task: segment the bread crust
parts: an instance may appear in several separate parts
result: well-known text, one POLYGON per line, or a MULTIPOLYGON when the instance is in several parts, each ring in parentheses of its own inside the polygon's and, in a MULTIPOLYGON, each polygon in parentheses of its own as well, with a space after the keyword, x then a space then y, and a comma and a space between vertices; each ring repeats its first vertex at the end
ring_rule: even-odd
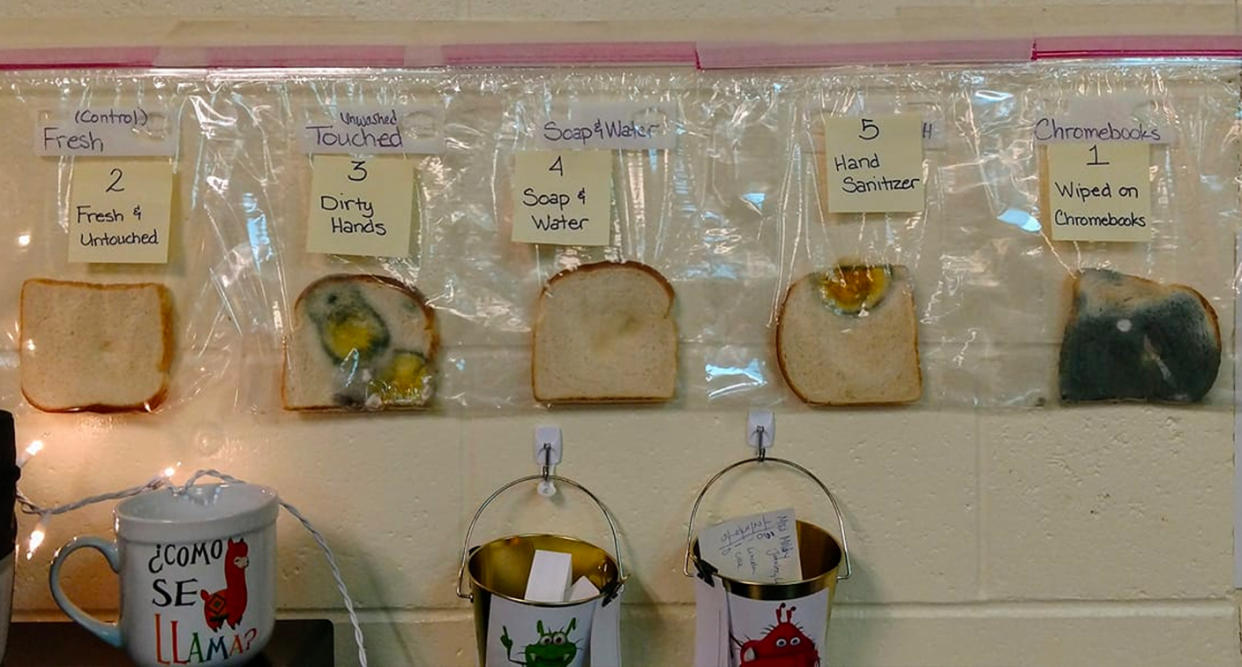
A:
MULTIPOLYGON (((429 332, 430 338, 427 354, 428 363, 433 365, 438 354, 440 341, 435 311, 427 302, 423 294, 415 287, 392 277, 373 274, 332 274, 318 278, 308 284, 299 295, 295 302, 293 311, 295 315, 301 307, 305 296, 315 288, 327 283, 338 282, 350 283, 369 282, 395 288, 403 292, 415 300, 424 315, 425 323, 425 330, 429 332)), ((289 335, 286 335, 282 341, 281 406, 287 411, 313 413, 350 412, 359 412, 360 410, 337 405, 311 406, 289 406, 287 392, 289 335)), ((385 407, 384 410, 412 410, 427 409, 426 405, 420 406, 399 406, 385 407)))
POLYGON ((154 287, 159 295, 161 312, 163 355, 160 362, 159 369, 163 376, 163 383, 153 395, 141 403, 121 405, 99 404, 61 408, 52 408, 40 404, 29 395, 22 382, 22 394, 27 402, 40 411, 54 413, 93 412, 100 413, 145 412, 154 411, 165 399, 169 389, 171 367, 174 356, 175 336, 173 328, 175 313, 170 290, 164 284, 152 282, 130 283, 95 283, 42 278, 32 278, 23 282, 19 306, 19 340, 24 339, 26 325, 24 319, 27 289, 32 284, 61 287, 83 288, 104 291, 119 291, 154 287))
MULTIPOLYGON (((775 344, 777 364, 785 383, 798 398, 808 405, 819 407, 857 407, 896 406, 913 404, 921 399, 923 380, 921 363, 915 365, 919 389, 919 395, 909 400, 866 402, 851 402, 847 403, 810 400, 792 380, 786 366, 781 341, 786 309, 791 295, 796 287, 804 281, 811 280, 824 272, 815 271, 805 274, 789 284, 781 303, 777 316, 777 325, 775 329, 775 344)), ((919 342, 917 322, 913 329, 914 335, 913 344, 917 350, 919 342)), ((838 265, 843 267, 854 266, 879 266, 850 263, 838 265)), ((908 274, 904 279, 909 280, 908 274)))
MULTIPOLYGON (((530 386, 534 399, 540 402, 559 405, 588 404, 654 404, 668 402, 676 397, 676 381, 672 392, 666 396, 638 397, 588 397, 548 398, 540 396, 536 388, 534 379, 537 360, 534 353, 537 347, 539 324, 543 317, 545 298, 554 284, 569 275, 582 271, 592 271, 626 269, 635 269, 643 271, 655 279, 663 287, 668 299, 663 316, 673 322, 675 336, 677 332, 677 325, 672 315, 675 299, 675 290, 669 282, 659 271, 648 265, 635 261, 628 260, 619 262, 607 261, 596 262, 562 270, 547 280, 537 297, 535 322, 532 327, 531 344, 530 386)), ((679 342, 674 348, 674 367, 679 369, 680 359, 680 346, 679 342)))

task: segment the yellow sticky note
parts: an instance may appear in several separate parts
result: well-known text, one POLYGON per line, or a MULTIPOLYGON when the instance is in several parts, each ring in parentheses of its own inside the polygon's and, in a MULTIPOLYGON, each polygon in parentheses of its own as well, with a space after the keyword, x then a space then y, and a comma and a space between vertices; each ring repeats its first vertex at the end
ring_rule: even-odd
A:
POLYGON ((370 157, 319 154, 312 157, 312 180, 309 206, 307 251, 317 253, 394 257, 407 256, 410 251, 411 228, 416 211, 414 204, 415 182, 414 162, 405 156, 393 155, 370 157))
POLYGON ((906 212, 923 211, 925 204, 925 187, 923 177, 923 119, 918 113, 868 116, 825 116, 825 167, 828 211, 834 213, 881 212, 906 212))
POLYGON ((1054 240, 1147 242, 1151 240, 1150 144, 1137 142, 1103 142, 1099 143, 1051 143, 1046 145, 1046 172, 1043 185, 1046 203, 1044 218, 1054 240))
POLYGON ((167 158, 75 158, 68 198, 69 262, 78 263, 167 263, 168 257, 173 172, 172 161, 167 158))
POLYGON ((512 240, 516 242, 567 245, 602 246, 610 244, 611 221, 612 153, 605 150, 586 150, 582 151, 520 151, 515 156, 512 240))

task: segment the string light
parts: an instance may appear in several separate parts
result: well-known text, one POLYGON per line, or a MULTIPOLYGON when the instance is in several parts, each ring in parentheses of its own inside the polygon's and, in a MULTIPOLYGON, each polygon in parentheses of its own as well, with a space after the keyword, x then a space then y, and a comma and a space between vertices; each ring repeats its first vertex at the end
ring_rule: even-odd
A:
POLYGON ((40 518, 36 526, 32 531, 28 542, 28 546, 26 554, 26 559, 31 560, 34 554, 42 544, 46 536, 46 525, 48 517, 45 513, 40 518))
POLYGON ((42 451, 44 447, 43 441, 37 439, 30 442, 29 445, 25 448, 24 453, 20 460, 16 463, 19 467, 23 467, 28 461, 42 451))
POLYGON ((29 538, 26 557, 29 561, 43 543, 46 536, 46 527, 51 517, 69 512, 91 505, 106 501, 124 499, 172 485, 162 471, 143 485, 121 490, 116 492, 92 496, 67 504, 51 507, 44 507, 33 502, 19 488, 16 493, 16 500, 24 514, 37 515, 39 519, 29 538))

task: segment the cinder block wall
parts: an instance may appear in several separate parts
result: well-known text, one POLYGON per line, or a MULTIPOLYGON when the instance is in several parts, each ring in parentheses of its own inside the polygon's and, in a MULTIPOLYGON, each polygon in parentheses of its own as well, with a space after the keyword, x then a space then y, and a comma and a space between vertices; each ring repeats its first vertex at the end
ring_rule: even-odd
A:
MULTIPOLYGON (((1189 410, 1128 406, 1069 410, 979 412, 922 408, 781 415, 778 425, 779 452, 816 470, 841 496, 850 526, 856 575, 841 586, 830 637, 831 662, 838 665, 1238 665, 1238 613, 1231 595, 1232 413, 1225 409, 1189 410)), ((689 665, 693 638, 692 584, 680 574, 686 515, 698 486, 719 467, 744 455, 742 413, 602 410, 502 417, 306 418, 219 413, 217 397, 207 396, 175 411, 150 417, 21 415, 22 438, 42 438, 48 447, 27 470, 24 489, 47 503, 137 483, 165 465, 212 466, 274 486, 315 520, 331 541, 360 604, 374 665, 470 665, 475 647, 469 609, 452 594, 462 534, 474 507, 491 489, 531 470, 530 434, 537 423, 558 422, 565 430, 567 460, 561 471, 591 486, 621 518, 626 563, 635 575, 626 597, 626 658, 631 665, 689 665)), ((767 3, 601 2, 365 2, 268 0, 246 11, 267 16, 456 19, 640 19, 622 37, 679 35, 676 20, 788 16, 804 20, 760 25, 683 23, 679 33, 696 37, 755 34, 812 36, 810 21, 826 37, 847 27, 856 34, 934 36, 979 27, 979 35, 1078 32, 1227 32, 1237 29, 1234 2, 1151 3, 1138 7, 985 8, 978 2, 767 3), (1090 19, 1067 27, 1065 13, 1090 19)), ((153 41, 170 36, 195 41, 278 41, 343 30, 359 42, 400 26, 365 33, 333 20, 300 24, 151 22, 156 15, 199 17, 237 10, 216 4, 143 0, 116 3, 54 1, 5 4, 0 31, 17 44, 153 41), (135 19, 102 33, 90 24, 120 14, 145 18, 152 31, 135 19), (51 15, 73 17, 69 23, 26 20, 51 15)), ((338 664, 355 664, 339 600, 315 545, 292 520, 281 518, 279 600, 287 615, 330 616, 338 621, 338 664)), ((556 530, 604 541, 602 523, 578 497, 555 501, 519 493, 480 526, 484 537, 520 530, 556 530)), ((831 520, 826 506, 807 484, 782 472, 756 471, 734 479, 709 504, 712 515, 794 503, 821 524, 831 520)), ((45 587, 51 549, 76 534, 109 531, 109 507, 96 507, 52 523, 45 548, 20 566, 16 605, 22 618, 59 618, 45 587)), ((66 586, 89 609, 114 609, 117 586, 100 559, 76 558, 68 565, 66 586)), ((566 37, 607 35, 534 22, 498 30, 453 23, 440 34, 566 37)), ((5 395, 18 383, 11 340, 0 373, 5 395)), ((2 264, 0 285, 14 286, 24 268, 2 264)), ((25 221, 0 218, 0 243, 25 221)))

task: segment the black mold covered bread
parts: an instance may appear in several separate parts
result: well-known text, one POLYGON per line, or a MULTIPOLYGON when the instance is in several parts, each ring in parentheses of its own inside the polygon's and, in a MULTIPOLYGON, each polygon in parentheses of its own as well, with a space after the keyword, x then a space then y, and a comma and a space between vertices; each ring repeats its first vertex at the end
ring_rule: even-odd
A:
POLYGON ((1060 356, 1060 392, 1063 402, 1133 400, 1184 403, 1201 401, 1217 379, 1221 355, 1221 339, 1216 314, 1208 302, 1194 289, 1179 285, 1167 285, 1107 270, 1091 269, 1081 272, 1073 282, 1073 305, 1063 338, 1060 356))

